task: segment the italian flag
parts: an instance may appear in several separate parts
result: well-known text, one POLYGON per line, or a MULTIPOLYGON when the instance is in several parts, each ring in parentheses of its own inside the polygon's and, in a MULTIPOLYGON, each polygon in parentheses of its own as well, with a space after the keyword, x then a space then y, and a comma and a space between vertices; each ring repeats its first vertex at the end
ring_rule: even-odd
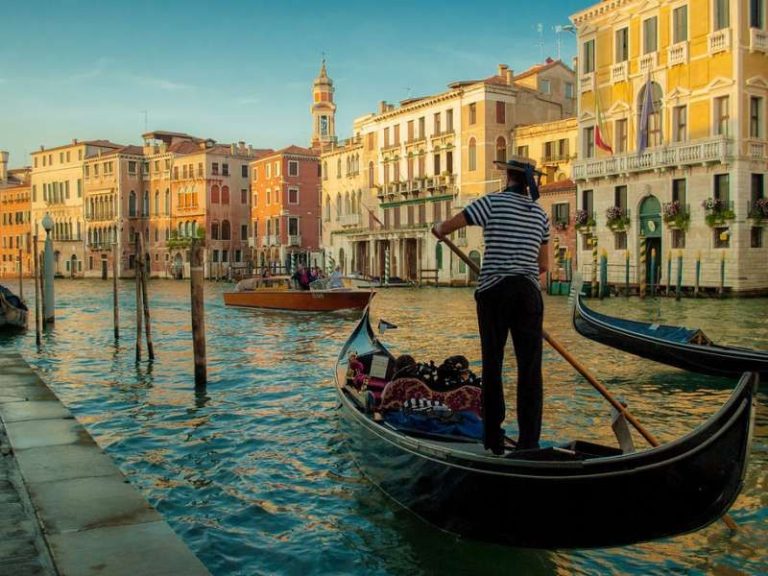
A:
POLYGON ((600 104, 599 93, 595 92, 595 103, 597 123, 595 127, 594 136, 594 142, 597 147, 611 154, 613 153, 611 146, 606 142, 603 136, 604 132, 603 127, 604 123, 600 104))

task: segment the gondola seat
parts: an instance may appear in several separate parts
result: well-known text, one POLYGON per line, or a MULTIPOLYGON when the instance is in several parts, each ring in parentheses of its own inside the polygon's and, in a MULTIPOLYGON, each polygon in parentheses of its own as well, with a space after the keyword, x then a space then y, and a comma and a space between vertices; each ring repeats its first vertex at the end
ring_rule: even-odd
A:
POLYGON ((479 416, 481 412, 482 401, 481 388, 474 386, 463 386, 457 389, 446 392, 437 391, 432 389, 419 379, 413 378, 399 378, 387 383, 381 394, 381 399, 379 405, 382 412, 402 409, 406 401, 414 399, 423 399, 440 402, 455 412, 469 411, 479 416))

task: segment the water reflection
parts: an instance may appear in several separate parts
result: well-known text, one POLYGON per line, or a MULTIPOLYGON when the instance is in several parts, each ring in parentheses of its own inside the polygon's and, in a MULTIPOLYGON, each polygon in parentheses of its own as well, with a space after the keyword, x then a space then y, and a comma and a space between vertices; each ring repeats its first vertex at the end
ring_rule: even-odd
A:
MULTIPOLYGON (((366 481, 345 451, 331 380, 336 355, 357 319, 357 314, 287 314, 224 307, 221 296, 224 284, 206 284, 208 383, 205 390, 194 389, 188 283, 156 280, 148 284, 156 361, 135 363, 135 300, 132 281, 119 284, 121 332, 117 343, 113 335, 111 282, 57 281, 57 319, 37 351, 33 330, 15 338, 0 337, 0 345, 20 351, 37 368, 87 429, 215 574, 430 574, 761 573, 768 573, 768 495, 768 422, 765 386, 760 394, 753 451, 744 490, 730 513, 741 528, 732 536, 720 521, 699 532, 660 542, 606 550, 555 552, 523 551, 465 541, 432 529, 394 505, 366 481)), ((682 372, 583 339, 572 329, 566 299, 546 297, 546 329, 574 355, 658 438, 665 442, 689 432, 717 410, 728 397, 736 381, 682 372)), ((437 361, 461 352, 479 372, 480 349, 471 289, 382 290, 372 302, 373 314, 399 326, 383 336, 391 350, 437 361)), ((700 327, 718 342, 768 349, 768 300, 627 300, 618 298, 593 303, 596 310, 625 317, 700 327)), ((578 436, 613 444, 608 403, 547 344, 544 349, 545 395, 544 436, 552 440, 578 436)), ((509 351, 505 379, 514 382, 514 357, 509 351)), ((508 408, 514 408, 514 387, 507 386, 508 408)), ((514 435, 514 413, 505 421, 510 434, 514 435)), ((636 435, 636 446, 645 447, 645 441, 636 435)))

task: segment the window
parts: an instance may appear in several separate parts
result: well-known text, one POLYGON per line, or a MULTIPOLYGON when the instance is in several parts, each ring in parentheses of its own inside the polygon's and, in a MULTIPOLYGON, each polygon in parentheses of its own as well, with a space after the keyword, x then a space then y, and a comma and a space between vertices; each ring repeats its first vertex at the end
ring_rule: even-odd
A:
POLYGON ((450 109, 446 110, 446 131, 451 132, 453 132, 453 109, 450 109))
POLYGON ((504 137, 501 136, 497 138, 496 145, 496 160, 502 162, 506 161, 507 156, 506 152, 507 150, 507 146, 506 141, 504 137))
POLYGON ((230 191, 228 186, 223 186, 221 190, 221 203, 224 204, 228 205, 230 202, 230 191))
POLYGON ((129 217, 136 217, 136 212, 137 200, 135 192, 132 189, 129 194, 129 217))
POLYGON ((593 190, 582 190, 582 209, 586 211, 589 217, 592 218, 593 209, 593 190))
POLYGON ((657 28, 658 18, 654 16, 643 21, 643 54, 649 54, 657 51, 657 40, 658 42, 657 28))
MULTIPOLYGON (((496 101, 496 122, 503 125, 506 121, 506 106, 505 102, 501 101, 496 101)), ((544 92, 543 88, 541 92, 544 92)))
POLYGON ((625 185, 615 186, 614 195, 614 205, 620 208, 626 212, 627 208, 627 186, 625 185))
POLYGON ((583 43, 582 48, 582 74, 588 74, 593 72, 595 68, 595 40, 591 39, 583 43))
POLYGON ((137 162, 135 161, 129 161, 128 164, 128 174, 131 175, 136 175, 137 169, 137 162))
POLYGON ((729 130, 729 96, 719 97, 714 99, 714 125, 715 135, 719 135, 728 136, 729 130))
POLYGON ((266 205, 270 205, 271 203, 271 190, 268 189, 266 192, 266 205))
POLYGON ((477 107, 476 103, 471 103, 469 106, 469 125, 474 125, 477 121, 477 107))
POLYGON ((762 120, 763 112, 763 98, 754 96, 750 97, 749 124, 749 134, 750 138, 763 138, 763 124, 762 120))
POLYGON ((715 31, 730 27, 729 26, 729 0, 714 0, 714 21, 713 23, 715 31))
POLYGON ((564 89, 565 94, 565 98, 569 99, 573 99, 574 97, 574 86, 572 82, 565 82, 564 89))
POLYGON ((299 218, 288 218, 288 236, 299 236, 299 218))
POLYGON ((219 185, 213 185, 211 189, 211 202, 212 204, 216 204, 220 203, 220 190, 218 186, 219 185))
POLYGON ((753 226, 750 230, 750 248, 762 248, 764 243, 763 242, 763 227, 757 226, 753 226))
POLYGON ((729 231, 727 227, 717 227, 713 229, 713 247, 717 249, 728 248, 730 235, 729 231))
POLYGON ((590 158, 594 157, 594 127, 586 127, 583 132, 584 136, 583 146, 584 148, 584 158, 590 158))
POLYGON ((241 177, 244 178, 248 178, 248 165, 241 165, 241 177))
POLYGON ((218 240, 219 238, 220 233, 219 232, 220 228, 218 222, 213 222, 211 225, 211 239, 214 240, 218 240))
POLYGON ((389 134, 389 127, 385 127, 384 130, 383 136, 384 142, 383 147, 389 147, 390 143, 389 134))
POLYGON ((241 189, 240 199, 240 203, 243 204, 247 204, 248 198, 248 193, 247 189, 241 189))
POLYGON ((212 165, 212 175, 219 175, 219 165, 217 162, 213 162, 212 165))
POLYGON ((627 151, 627 140, 628 136, 627 119, 620 119, 615 121, 614 126, 615 127, 614 134, 614 149, 616 153, 622 153, 627 151))
POLYGON ((221 235, 221 240, 231 240, 231 226, 229 220, 225 220, 222 222, 221 235))
POLYGON ((517 149, 517 155, 527 158, 529 157, 529 147, 526 145, 522 146, 518 146, 517 149))
POLYGON ((435 176, 440 174, 441 166, 441 161, 440 163, 441 158, 439 153, 433 155, 433 168, 435 176))
POLYGON ((401 125, 397 124, 393 127, 393 131, 394 145, 398 146, 400 143, 400 126, 401 125))
POLYGON ((450 173, 451 174, 453 174, 453 152, 449 150, 449 151, 446 152, 446 171, 450 173))
POLYGON ((569 215, 570 207, 569 203, 557 203, 552 205, 552 223, 557 226, 559 224, 565 225, 567 226, 569 222, 569 215))
POLYGON ((441 134, 442 129, 441 126, 441 114, 440 112, 433 114, 434 134, 437 135, 441 134))
POLYGON ((729 202, 729 174, 716 174, 714 177, 714 198, 721 201, 726 204, 726 209, 729 202))
POLYGON ((476 142, 474 138, 471 138, 469 142, 468 149, 468 170, 473 171, 477 169, 476 146, 476 142))
POLYGON ((266 171, 266 178, 269 179, 272 177, 271 163, 266 163, 265 167, 266 171))
POLYGON ((425 137, 425 117, 420 117, 418 120, 418 135, 419 139, 421 139, 425 137))
POLYGON ((288 164, 288 175, 291 176, 298 176, 299 174, 299 165, 298 161, 289 161, 288 164))
POLYGON ((683 5, 673 10, 673 16, 672 21, 673 29, 672 33, 673 37, 673 44, 675 44, 686 41, 688 37, 687 34, 688 27, 687 14, 687 5, 683 5))
POLYGON ((673 108, 673 142, 685 142, 687 139, 687 106, 683 105, 684 106, 677 106, 673 108))
POLYGON ((672 248, 677 249, 685 249, 685 231, 681 229, 673 229, 671 232, 671 242, 672 248))
POLYGON ((615 43, 614 50, 615 56, 614 61, 617 63, 626 62, 629 56, 628 37, 628 28, 624 27, 616 31, 615 36, 615 43))
POLYGON ((762 29, 764 27, 765 19, 765 0, 750 0, 750 27, 762 29))
POLYGON ((686 179, 674 179, 672 182, 672 200, 677 202, 680 204, 681 208, 685 209, 686 203, 686 192, 687 184, 686 179))
POLYGON ((614 249, 619 250, 627 250, 627 231, 618 231, 614 233, 614 249))
POLYGON ((288 191, 288 204, 299 204, 299 189, 297 188, 289 188, 288 191))
POLYGON ((544 94, 551 94, 551 83, 549 79, 545 79, 541 78, 539 80, 539 91, 544 94))

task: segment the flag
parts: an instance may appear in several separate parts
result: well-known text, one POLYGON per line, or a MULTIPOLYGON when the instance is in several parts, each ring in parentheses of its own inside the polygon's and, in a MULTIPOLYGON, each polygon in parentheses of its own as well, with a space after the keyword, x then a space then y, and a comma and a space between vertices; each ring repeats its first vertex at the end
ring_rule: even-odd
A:
POLYGON ((611 154, 613 153, 612 147, 605 141, 604 136, 605 133, 604 128, 604 123, 600 103, 599 92, 596 92, 596 98, 595 102, 597 123, 594 134, 594 142, 597 147, 611 154))
POLYGON ((384 227, 384 223, 380 220, 370 208, 366 207, 366 208, 373 219, 382 227, 384 227))
POLYGON ((648 145, 649 141, 649 127, 650 117, 653 112, 653 93, 650 71, 649 71, 645 85, 640 117, 637 132, 637 145, 638 157, 648 145))

